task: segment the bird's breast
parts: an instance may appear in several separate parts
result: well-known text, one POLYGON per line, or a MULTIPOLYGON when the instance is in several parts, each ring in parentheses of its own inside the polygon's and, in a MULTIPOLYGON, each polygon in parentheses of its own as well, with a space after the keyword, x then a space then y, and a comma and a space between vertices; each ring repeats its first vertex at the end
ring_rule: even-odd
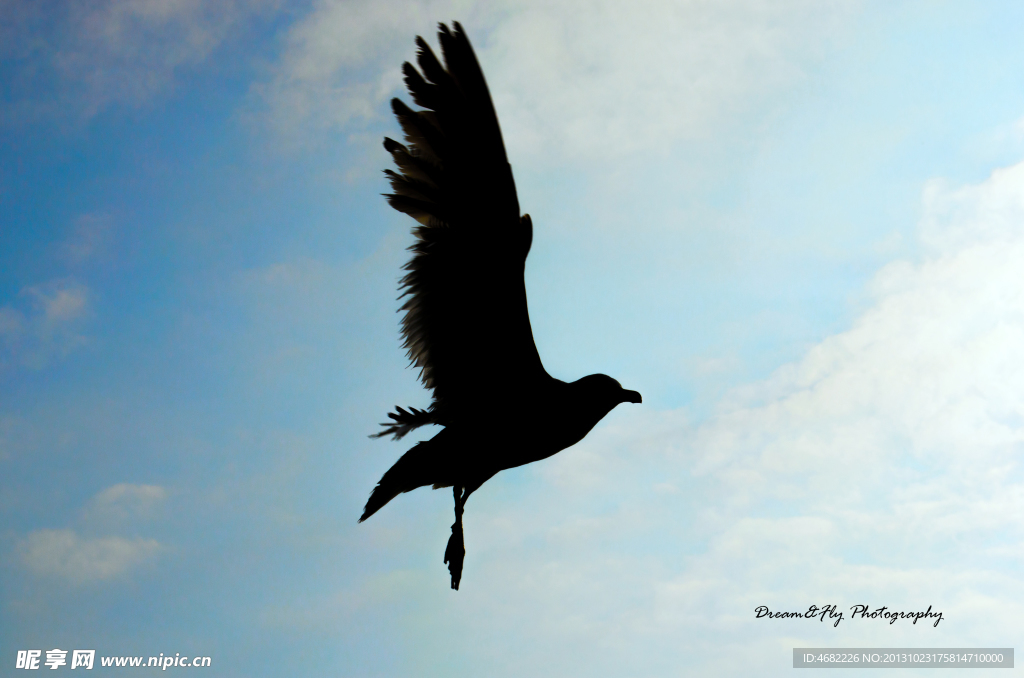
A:
POLYGON ((526 416, 516 418, 505 435, 497 444, 496 461, 500 462, 501 470, 520 466, 545 459, 577 443, 584 438, 600 419, 592 417, 573 416, 563 410, 549 409, 541 412, 535 409, 526 416))

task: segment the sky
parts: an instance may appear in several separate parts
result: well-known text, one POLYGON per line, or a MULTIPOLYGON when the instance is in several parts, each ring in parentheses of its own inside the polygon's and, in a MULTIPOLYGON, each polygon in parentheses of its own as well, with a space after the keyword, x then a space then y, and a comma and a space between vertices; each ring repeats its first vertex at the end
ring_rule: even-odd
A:
MULTIPOLYGON (((1011 2, 706 1, 646 2, 99 0, 81 3, 0 1, 0 675, 14 675, 18 650, 95 649, 98 676, 100 656, 210 656, 214 676, 789 676, 793 647, 1014 647, 1024 618, 1024 172, 1024 6, 1011 2), (426 429, 400 442, 368 439, 390 408, 430 403, 400 347, 397 286, 414 222, 386 206, 382 136, 401 134, 388 109, 419 34, 434 44, 437 21, 462 22, 488 78, 520 196, 536 231, 525 274, 534 336, 548 372, 567 381, 600 371, 643 393, 644 404, 619 406, 580 443, 545 461, 501 473, 475 493, 465 509, 466 562, 460 591, 452 592, 442 558, 453 514, 450 492, 422 489, 399 497, 362 525, 355 522, 376 480, 426 429), (851 618, 852 606, 943 614, 940 622, 851 618), (756 608, 800 612, 833 604, 843 620, 757 617, 756 608)), ((481 368, 505 379, 500 356, 481 368)), ((496 438, 515 423, 494 420, 496 438)))

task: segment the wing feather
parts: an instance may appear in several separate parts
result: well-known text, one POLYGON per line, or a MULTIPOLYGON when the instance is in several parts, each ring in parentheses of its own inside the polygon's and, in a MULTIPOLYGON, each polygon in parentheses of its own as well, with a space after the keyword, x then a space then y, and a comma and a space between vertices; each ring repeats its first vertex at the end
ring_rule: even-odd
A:
POLYGON ((515 186, 493 104, 480 66, 460 24, 453 23, 454 31, 442 24, 438 27, 444 66, 422 38, 417 39, 419 71, 407 62, 403 67, 404 80, 414 102, 426 110, 415 111, 396 99, 391 104, 407 143, 384 139, 399 172, 385 171, 393 189, 386 199, 395 208, 417 219, 412 255, 401 283, 403 344, 424 385, 433 390, 432 418, 399 414, 402 422, 450 423, 461 418, 475 417, 525 394, 547 376, 536 349, 529 320, 524 279, 525 260, 532 240, 532 225, 528 215, 520 216, 515 186))

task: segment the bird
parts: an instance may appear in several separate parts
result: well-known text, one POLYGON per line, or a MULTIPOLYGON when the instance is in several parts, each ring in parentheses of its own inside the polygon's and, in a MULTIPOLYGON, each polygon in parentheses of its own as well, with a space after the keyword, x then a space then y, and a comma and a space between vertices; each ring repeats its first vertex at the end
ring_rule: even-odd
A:
POLYGON ((416 37, 418 69, 408 62, 403 64, 404 83, 419 111, 394 98, 390 105, 404 135, 404 144, 385 136, 384 146, 399 171, 384 170, 393 193, 383 195, 393 208, 414 218, 412 254, 399 285, 402 346, 433 399, 427 409, 397 406, 374 438, 391 436, 397 441, 424 424, 444 427, 430 439, 416 443, 386 471, 369 496, 359 522, 363 522, 398 495, 422 487, 453 488, 455 519, 445 553, 453 590, 459 590, 465 554, 462 518, 467 498, 497 473, 547 458, 579 442, 619 403, 642 403, 641 395, 604 374, 593 374, 569 383, 553 377, 544 368, 535 343, 527 306, 524 266, 534 237, 531 217, 521 211, 496 112, 482 71, 466 33, 458 22, 437 25, 443 65, 423 37, 416 37))

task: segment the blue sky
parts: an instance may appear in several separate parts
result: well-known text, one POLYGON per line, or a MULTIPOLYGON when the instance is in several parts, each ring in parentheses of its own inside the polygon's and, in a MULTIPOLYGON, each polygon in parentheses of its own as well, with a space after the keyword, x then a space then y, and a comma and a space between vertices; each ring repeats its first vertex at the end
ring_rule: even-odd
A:
POLYGON ((775 675, 789 672, 792 646, 1013 647, 1022 616, 1024 376, 1024 53, 1018 44, 1024 9, 1013 3, 885 2, 476 3, 101 0, 92 4, 0 2, 0 628, 1 674, 8 675, 18 649, 96 649, 98 655, 211 655, 213 676, 376 675, 775 675), (412 221, 385 206, 381 137, 399 134, 387 107, 418 33, 432 41, 437 20, 461 20, 489 79, 524 208, 536 224, 526 279, 535 336, 547 370, 566 381, 600 371, 643 393, 643 407, 619 407, 582 443, 545 462, 503 473, 474 494, 466 513, 467 560, 461 591, 451 592, 442 556, 451 518, 451 494, 420 490, 397 499, 363 525, 355 522, 374 482, 410 444, 367 439, 389 408, 429 403, 399 347, 396 291, 412 221), (801 611, 814 603, 944 612, 939 627, 846 619, 835 629, 820 622, 754 619, 754 607, 801 611))

